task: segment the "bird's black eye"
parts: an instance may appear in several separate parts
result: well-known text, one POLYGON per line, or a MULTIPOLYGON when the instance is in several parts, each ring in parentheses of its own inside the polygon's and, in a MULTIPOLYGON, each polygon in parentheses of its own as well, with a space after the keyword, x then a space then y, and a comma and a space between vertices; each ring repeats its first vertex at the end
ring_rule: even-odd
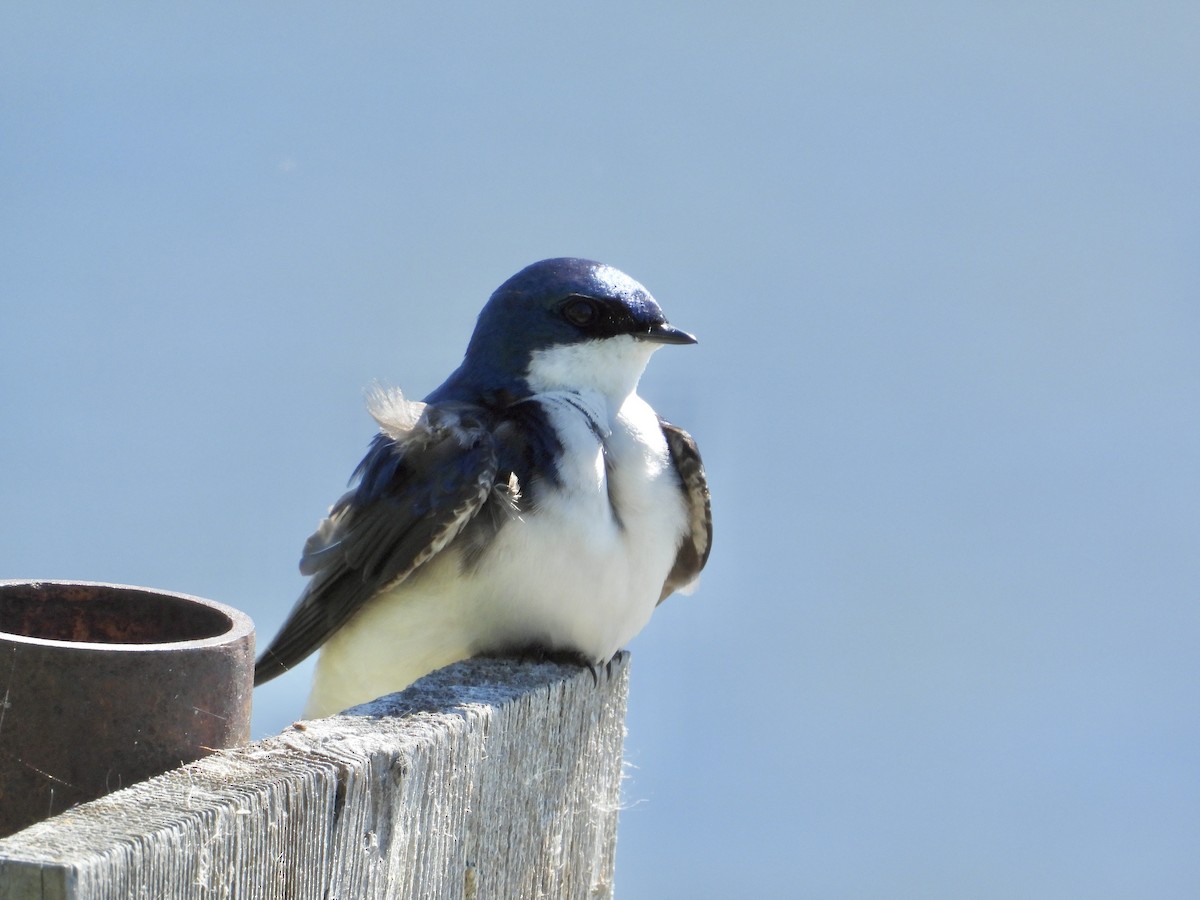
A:
POLYGON ((600 316, 600 312, 597 301, 592 298, 576 295, 567 298, 560 307, 561 313, 566 320, 577 327, 586 327, 595 323, 600 316))

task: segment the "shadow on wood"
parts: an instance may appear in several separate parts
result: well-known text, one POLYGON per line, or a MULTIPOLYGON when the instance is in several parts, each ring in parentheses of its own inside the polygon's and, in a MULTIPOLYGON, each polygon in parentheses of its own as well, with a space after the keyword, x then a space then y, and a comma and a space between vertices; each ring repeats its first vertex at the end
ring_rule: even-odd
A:
POLYGON ((277 736, 213 756, 74 809, 0 841, 0 899, 189 897, 290 898, 517 897, 591 898, 611 896, 628 678, 628 655, 623 654, 597 676, 577 667, 496 659, 469 660, 431 674, 408 689, 335 717, 298 724, 277 736))

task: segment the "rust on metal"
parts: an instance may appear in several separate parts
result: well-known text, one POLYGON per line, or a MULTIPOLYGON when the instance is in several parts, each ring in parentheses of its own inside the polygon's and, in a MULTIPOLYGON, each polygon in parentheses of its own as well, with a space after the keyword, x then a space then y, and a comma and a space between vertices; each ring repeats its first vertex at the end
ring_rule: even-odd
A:
POLYGON ((212 751, 248 741, 254 652, 252 624, 247 616, 231 607, 187 595, 119 585, 58 581, 0 582, 0 837, 69 807, 202 757, 212 751))

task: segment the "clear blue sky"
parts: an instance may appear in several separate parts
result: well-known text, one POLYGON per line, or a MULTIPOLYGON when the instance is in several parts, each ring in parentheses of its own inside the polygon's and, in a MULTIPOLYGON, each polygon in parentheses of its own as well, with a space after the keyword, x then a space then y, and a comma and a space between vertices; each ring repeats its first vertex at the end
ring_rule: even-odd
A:
MULTIPOLYGON (((301 542, 344 485, 373 431, 361 397, 375 379, 424 395, 458 363, 477 311, 494 286, 531 260, 565 253, 602 259, 639 278, 700 345, 657 354, 642 393, 699 439, 715 496, 716 550, 698 593, 669 600, 633 645, 634 663, 618 873, 619 897, 1197 897, 1200 885, 1200 6, 1189 3, 846 4, 842 3, 671 4, 602 4, 10 4, 0 16, 0 502, 0 577, 103 579, 191 592, 245 608, 268 639, 303 585, 296 568, 301 542)), ((255 733, 275 731, 297 715, 309 674, 303 670, 259 692, 255 733)))

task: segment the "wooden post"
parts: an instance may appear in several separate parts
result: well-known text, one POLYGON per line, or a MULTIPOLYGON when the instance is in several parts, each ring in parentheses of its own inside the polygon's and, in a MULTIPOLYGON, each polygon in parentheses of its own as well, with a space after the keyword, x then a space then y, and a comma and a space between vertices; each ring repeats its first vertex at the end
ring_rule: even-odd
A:
POLYGON ((40 822, 0 842, 0 900, 90 900, 142 898, 342 898, 594 898, 611 897, 628 677, 628 656, 622 653, 607 670, 493 659, 472 660, 450 666, 397 693, 333 718, 295 724, 280 735, 207 758, 40 822))

